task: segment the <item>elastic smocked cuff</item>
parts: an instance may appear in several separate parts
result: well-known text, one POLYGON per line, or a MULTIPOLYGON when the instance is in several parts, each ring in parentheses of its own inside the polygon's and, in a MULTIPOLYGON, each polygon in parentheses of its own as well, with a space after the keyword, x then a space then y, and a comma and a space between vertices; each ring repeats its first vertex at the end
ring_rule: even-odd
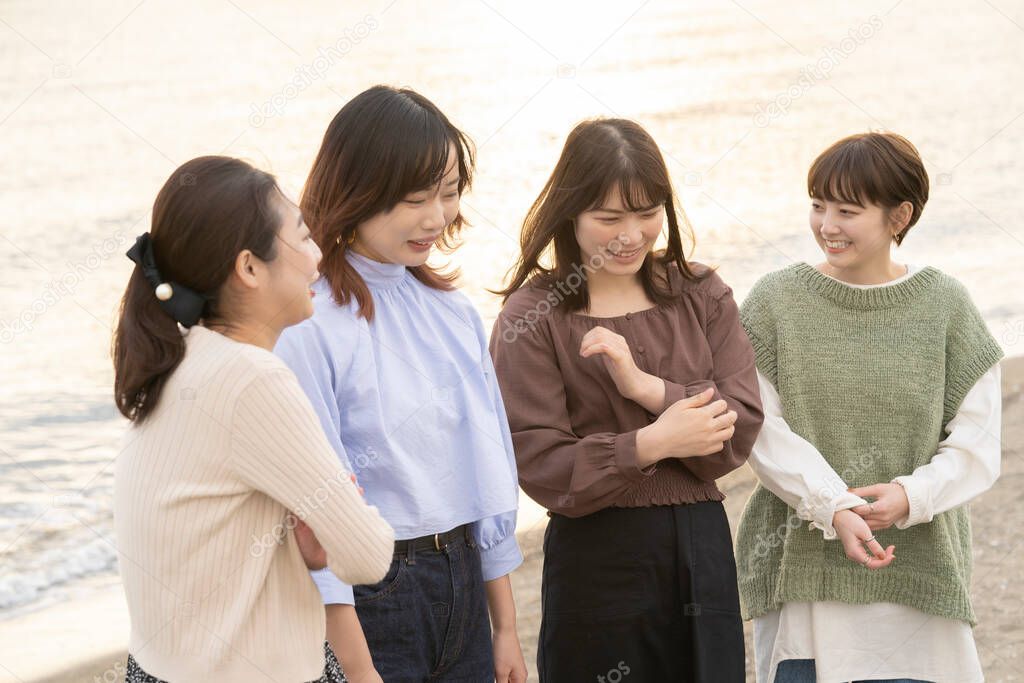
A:
POLYGON ((523 561, 523 556, 514 533, 486 550, 481 549, 480 552, 483 581, 490 581, 509 574, 521 565, 523 561))
POLYGON ((354 605, 354 595, 352 587, 338 579, 330 570, 324 569, 311 571, 310 574, 321 595, 323 604, 339 604, 354 605))
POLYGON ((663 412, 675 403, 688 397, 690 394, 687 393, 686 385, 682 385, 668 380, 663 380, 665 387, 665 400, 661 412, 663 412))
POLYGON ((628 479, 635 481, 640 481, 653 474, 656 469, 656 464, 641 470, 637 460, 637 446, 636 441, 637 429, 626 433, 617 435, 614 440, 614 456, 616 465, 621 473, 628 479))

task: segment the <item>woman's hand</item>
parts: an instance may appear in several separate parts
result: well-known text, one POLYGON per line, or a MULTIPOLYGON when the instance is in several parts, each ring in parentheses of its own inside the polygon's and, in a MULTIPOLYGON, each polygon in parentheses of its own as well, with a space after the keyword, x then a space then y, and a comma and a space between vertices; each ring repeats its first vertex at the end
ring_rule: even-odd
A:
POLYGON ((738 416, 736 412, 728 409, 727 403, 723 399, 708 403, 714 395, 714 389, 708 388, 701 393, 676 402, 667 408, 654 423, 639 430, 637 436, 637 459, 642 469, 668 457, 689 457, 710 455, 722 451, 725 442, 732 438, 735 430, 734 425, 738 416))
POLYGON ((327 557, 326 552, 316 537, 312 529, 293 513, 289 512, 289 522, 294 522, 293 530, 299 549, 307 568, 314 570, 324 569, 327 565, 327 557))
POLYGON ((525 661, 516 630, 509 628, 493 631, 493 646, 496 683, 521 683, 526 680, 528 675, 525 661))
POLYGON ((485 582, 492 634, 495 682, 500 683, 520 683, 527 679, 527 672, 517 633, 516 611, 510 578, 508 574, 485 582))
POLYGON ((874 498, 869 504, 851 508, 854 512, 862 517, 872 531, 888 529, 897 522, 906 519, 910 512, 910 504, 905 491, 901 485, 893 483, 888 483, 850 489, 850 492, 863 498, 874 498))
POLYGON ((598 325, 585 334, 581 342, 580 355, 585 358, 600 354, 605 367, 622 396, 639 404, 654 415, 660 413, 665 400, 665 388, 663 380, 639 369, 635 363, 632 353, 624 337, 598 325))
POLYGON ((895 546, 890 546, 883 550, 865 521, 856 513, 848 509, 837 511, 833 517, 833 525, 844 548, 846 555, 850 560, 862 565, 869 569, 876 570, 889 566, 895 558, 894 552, 895 546))
POLYGON ((326 632, 327 638, 341 665, 347 681, 351 683, 383 683, 382 678, 374 666, 364 633, 353 605, 345 604, 326 604, 325 608, 326 614, 326 632))

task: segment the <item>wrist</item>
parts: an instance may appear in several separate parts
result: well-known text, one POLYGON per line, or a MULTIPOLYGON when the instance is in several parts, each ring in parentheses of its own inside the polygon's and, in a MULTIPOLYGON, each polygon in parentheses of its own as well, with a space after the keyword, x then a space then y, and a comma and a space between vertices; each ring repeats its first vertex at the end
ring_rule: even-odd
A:
POLYGON ((850 514, 855 515, 857 514, 850 509, 842 509, 838 510, 833 514, 831 522, 834 529, 838 529, 842 520, 850 514))
POLYGON ((633 376, 629 382, 626 390, 623 394, 624 397, 649 409, 652 405, 662 405, 664 401, 664 384, 663 380, 637 368, 633 376))
POLYGON ((639 429, 636 436, 636 457, 638 466, 643 469, 655 464, 668 456, 666 445, 661 435, 661 430, 657 421, 651 424, 639 429))
POLYGON ((498 624, 492 622, 492 636, 496 637, 498 636, 515 635, 518 639, 518 633, 516 621, 514 619, 509 622, 505 622, 498 624))

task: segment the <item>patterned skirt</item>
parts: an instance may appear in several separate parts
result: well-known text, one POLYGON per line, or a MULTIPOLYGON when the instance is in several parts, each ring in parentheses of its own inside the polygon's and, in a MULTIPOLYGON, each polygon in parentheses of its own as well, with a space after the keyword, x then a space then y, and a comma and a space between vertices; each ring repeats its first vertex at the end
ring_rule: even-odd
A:
MULTIPOLYGON (((323 675, 319 678, 308 683, 347 683, 342 668, 329 644, 325 642, 325 655, 326 661, 323 675)), ((133 657, 129 654, 127 661, 125 683, 168 683, 143 671, 133 657)))

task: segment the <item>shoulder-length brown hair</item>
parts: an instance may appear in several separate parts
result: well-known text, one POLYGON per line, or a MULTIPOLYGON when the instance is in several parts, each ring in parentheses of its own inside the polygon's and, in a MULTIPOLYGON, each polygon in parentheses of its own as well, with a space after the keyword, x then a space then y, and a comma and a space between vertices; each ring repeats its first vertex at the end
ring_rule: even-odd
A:
MULTIPOLYGON (((546 282, 566 281, 583 263, 575 232, 575 220, 581 213, 599 207, 613 188, 617 188, 627 209, 635 212, 659 204, 664 207, 668 229, 666 249, 647 254, 638 274, 648 298, 659 305, 669 302, 674 296, 669 282, 668 267, 674 264, 682 276, 690 280, 700 280, 705 274, 696 274, 686 261, 681 233, 682 225, 692 243, 692 231, 674 193, 665 162, 653 138, 638 124, 627 119, 598 118, 579 123, 569 135, 554 170, 526 216, 520 237, 521 253, 512 270, 508 287, 497 291, 505 300, 535 276, 546 282), (540 261, 550 249, 553 265, 545 266, 540 261)), ((587 309, 591 305, 586 279, 562 300, 569 311, 587 309)))
MULTIPOLYGON (((189 160, 173 172, 160 190, 153 205, 150 238, 156 263, 163 280, 176 282, 208 297, 201 318, 215 318, 221 314, 218 294, 234 268, 238 254, 247 249, 266 262, 277 258, 276 238, 283 220, 272 199, 281 194, 274 176, 237 159, 220 156, 206 156, 189 160)), ((185 355, 185 342, 177 322, 160 305, 152 286, 139 266, 134 267, 122 299, 112 346, 115 402, 120 412, 130 420, 141 424, 156 408, 164 385, 185 355)))
MULTIPOLYGON (((372 321, 375 306, 367 285, 346 258, 345 252, 358 225, 377 214, 392 209, 408 194, 430 188, 440 183, 448 166, 451 145, 456 151, 459 176, 458 190, 461 195, 471 184, 474 161, 472 143, 430 100, 410 89, 377 85, 363 92, 344 105, 329 125, 303 191, 300 206, 305 221, 323 252, 320 268, 330 285, 334 301, 345 306, 354 298, 363 317, 372 321)), ((424 264, 409 269, 418 280, 429 287, 442 290, 452 290, 458 271, 443 272, 424 264)), ((447 254, 458 246, 458 237, 466 221, 461 212, 444 231, 440 246, 447 254)))

